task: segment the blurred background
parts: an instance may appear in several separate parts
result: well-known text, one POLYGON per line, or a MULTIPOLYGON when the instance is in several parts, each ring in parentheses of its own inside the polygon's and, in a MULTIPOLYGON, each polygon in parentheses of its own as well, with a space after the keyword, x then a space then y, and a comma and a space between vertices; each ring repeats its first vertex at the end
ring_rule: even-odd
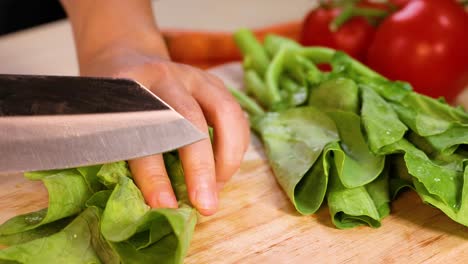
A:
MULTIPOLYGON (((240 59, 240 56, 230 34, 237 29, 243 27, 257 29, 257 33, 261 36, 268 32, 277 33, 297 40, 301 23, 304 17, 310 9, 316 6, 318 1, 312 0, 294 0, 290 1, 278 0, 222 0, 154 0, 153 5, 158 24, 161 28, 173 60, 205 68, 240 59)), ((66 15, 58 0, 0 0, 0 37, 20 31, 29 30, 35 30, 37 26, 47 24, 41 30, 47 30, 48 24, 65 23, 66 15)), ((51 49, 54 44, 50 43, 51 49)))
MULTIPOLYGON (((408 81, 419 91, 435 97, 443 95, 451 101, 468 84, 468 55, 467 12, 463 12, 462 1, 468 12, 466 0, 418 0, 419 4, 424 3, 428 8, 405 8, 412 0, 362 0, 355 6, 365 8, 369 7, 378 9, 366 13, 370 17, 349 17, 333 31, 330 26, 344 9, 345 5, 333 6, 322 5, 317 9, 319 0, 153 0, 153 5, 157 20, 168 48, 172 60, 205 69, 242 59, 231 33, 240 28, 251 28, 260 40, 269 33, 277 34, 299 41, 304 45, 326 46, 344 51, 389 78, 408 81), (413 14, 409 20, 414 26, 405 26, 391 15, 400 11, 413 14), (392 54, 387 46, 392 42, 397 46, 397 39, 405 39, 407 47, 396 49, 392 54), (374 5, 382 1, 393 6, 374 5), (389 16, 378 15, 382 10, 389 16), (425 61, 423 65, 416 65, 418 61, 425 61)), ((64 12, 58 0, 0 0, 0 62, 0 73, 33 73, 78 74, 72 34, 64 12)), ((332 0, 323 2, 339 2, 347 4, 355 0, 332 0)))
MULTIPOLYGON (((212 30, 226 31, 227 30, 234 30, 241 26, 248 27, 252 26, 257 27, 268 26, 274 23, 288 22, 292 20, 299 20, 305 15, 309 8, 315 6, 317 1, 311 0, 294 0, 290 1, 278 0, 257 0, 253 1, 245 0, 154 0, 153 2, 158 19, 159 24, 165 28, 212 30)), ((9 33, 65 18, 65 13, 58 0, 0 0, 0 36, 9 33)))
POLYGON ((0 0, 0 35, 2 35, 29 28, 49 22, 65 18, 65 13, 58 0, 43 0, 39 1, 35 0, 0 0))

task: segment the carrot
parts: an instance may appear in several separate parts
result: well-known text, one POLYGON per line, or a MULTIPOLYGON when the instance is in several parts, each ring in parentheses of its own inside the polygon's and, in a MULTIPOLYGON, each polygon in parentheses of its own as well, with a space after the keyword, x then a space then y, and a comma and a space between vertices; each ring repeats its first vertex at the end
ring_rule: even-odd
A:
POLYGON ((240 54, 237 49, 232 40, 232 36, 230 33, 200 32, 171 31, 163 33, 171 58, 176 61, 188 61, 219 60, 240 59, 240 54))
MULTIPOLYGON (((204 64, 209 65, 214 64, 218 64, 231 61, 240 60, 241 56, 230 32, 213 32, 191 31, 173 30, 167 29, 162 32, 171 57, 174 61, 192 64, 204 64)), ((254 31, 255 35, 261 40, 269 33, 273 33, 294 39, 298 39, 302 23, 300 22, 288 22, 290 23, 279 24, 264 28, 254 31)))

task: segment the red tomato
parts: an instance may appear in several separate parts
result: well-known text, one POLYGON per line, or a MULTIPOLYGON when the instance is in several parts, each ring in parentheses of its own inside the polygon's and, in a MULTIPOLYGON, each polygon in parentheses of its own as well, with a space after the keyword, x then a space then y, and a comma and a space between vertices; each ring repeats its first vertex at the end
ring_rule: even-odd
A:
POLYGON ((390 79, 407 81, 411 83, 416 91, 434 97, 444 96, 448 101, 452 101, 456 96, 468 83, 468 16, 460 5, 454 0, 412 0, 404 8, 385 19, 378 29, 368 52, 368 65, 390 79))
POLYGON ((339 28, 336 32, 332 32, 329 27, 330 24, 340 11, 339 9, 331 9, 317 8, 319 9, 312 10, 306 17, 304 22, 300 40, 301 43, 306 46, 324 46, 344 51, 350 55, 361 61, 365 59, 366 53, 375 32, 375 28, 369 24, 365 18, 359 17, 352 18, 339 28))
POLYGON ((400 8, 404 7, 405 5, 411 1, 413 0, 391 0, 390 2, 397 7, 400 8))

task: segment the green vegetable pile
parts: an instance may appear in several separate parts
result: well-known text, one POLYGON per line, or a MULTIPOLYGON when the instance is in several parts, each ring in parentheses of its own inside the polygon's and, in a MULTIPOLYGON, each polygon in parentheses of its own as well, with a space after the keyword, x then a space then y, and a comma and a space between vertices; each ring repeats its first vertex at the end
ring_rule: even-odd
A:
POLYGON ((174 190, 179 201, 179 209, 151 209, 145 203, 141 193, 133 181, 126 162, 121 162, 95 166, 63 170, 28 173, 24 175, 31 180, 41 180, 49 191, 49 207, 42 210, 14 217, 0 226, 0 244, 10 246, 0 251, 0 263, 26 263, 30 264, 57 263, 77 264, 90 263, 182 263, 191 239, 197 219, 196 211, 189 205, 182 167, 176 154, 168 153, 163 155, 174 190))
POLYGON ((261 45, 249 30, 240 30, 235 35, 236 42, 243 54, 244 84, 247 94, 231 88, 232 93, 250 116, 251 128, 262 138, 267 156, 277 180, 298 211, 304 215, 316 213, 326 199, 335 227, 344 229, 364 225, 379 227, 383 218, 390 214, 390 203, 402 188, 409 187, 415 190, 423 201, 438 208, 455 221, 468 227, 468 172, 466 168, 468 157, 468 114, 461 108, 452 107, 442 100, 438 100, 413 92, 409 84, 402 82, 391 82, 342 52, 320 47, 303 47, 292 40, 273 35, 267 36, 261 45), (329 64, 333 70, 328 72, 319 70, 319 64, 329 64))

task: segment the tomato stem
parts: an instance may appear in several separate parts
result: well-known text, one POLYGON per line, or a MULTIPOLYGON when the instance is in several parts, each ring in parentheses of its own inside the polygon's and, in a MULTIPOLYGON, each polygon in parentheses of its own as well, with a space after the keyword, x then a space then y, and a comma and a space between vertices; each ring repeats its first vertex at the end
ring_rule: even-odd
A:
POLYGON ((354 9, 353 5, 346 5, 341 11, 339 15, 332 21, 330 25, 330 29, 332 32, 336 32, 342 24, 343 25, 347 21, 353 17, 353 9, 354 9))
POLYGON ((353 10, 353 15, 357 16, 374 17, 384 17, 388 15, 388 12, 384 10, 373 8, 368 8, 354 7, 353 10))
POLYGON ((357 7, 353 4, 349 4, 344 6, 344 7, 340 13, 330 24, 330 30, 335 33, 339 28, 349 20, 354 17, 363 17, 369 19, 379 19, 387 16, 389 13, 388 11, 374 8, 369 8, 357 7))

